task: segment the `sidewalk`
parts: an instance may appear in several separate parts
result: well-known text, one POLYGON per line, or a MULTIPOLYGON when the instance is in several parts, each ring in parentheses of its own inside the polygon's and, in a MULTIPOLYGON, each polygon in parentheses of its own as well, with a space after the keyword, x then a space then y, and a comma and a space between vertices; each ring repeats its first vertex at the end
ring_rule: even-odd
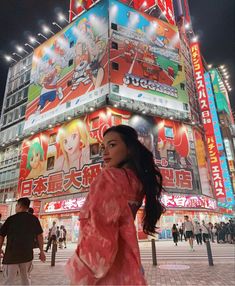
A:
MULTIPOLYGON (((158 268, 161 267, 173 266, 178 267, 183 264, 170 264, 168 263, 153 267, 151 263, 143 264, 145 271, 146 278, 149 285, 159 285, 163 286, 178 285, 184 286, 187 285, 191 286, 195 285, 202 286, 230 286, 235 284, 234 264, 228 264, 223 268, 221 264, 213 266, 209 266, 205 264, 195 264, 191 265, 187 264, 190 268, 185 270, 181 269, 176 270, 162 269, 158 268)), ((32 285, 69 285, 69 282, 67 278, 64 273, 64 265, 57 264, 54 268, 50 266, 41 264, 34 267, 32 274, 32 285)), ((2 272, 0 275, 0 286, 3 282, 2 272)), ((19 283, 15 285, 21 285, 19 283)))

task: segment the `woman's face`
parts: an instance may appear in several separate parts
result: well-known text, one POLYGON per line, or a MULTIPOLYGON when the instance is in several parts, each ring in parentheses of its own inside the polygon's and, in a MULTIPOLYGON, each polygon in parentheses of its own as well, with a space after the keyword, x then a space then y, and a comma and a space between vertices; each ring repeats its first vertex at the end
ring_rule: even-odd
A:
POLYGON ((32 169, 36 169, 38 167, 40 160, 40 153, 35 151, 33 151, 33 155, 30 160, 30 165, 32 169))
POLYGON ((73 134, 68 134, 63 140, 63 144, 65 152, 69 154, 70 155, 71 155, 76 151, 78 147, 80 142, 80 138, 78 133, 71 133, 73 134))
POLYGON ((121 137, 117 132, 112 132, 112 131, 107 133, 104 137, 103 144, 102 143, 103 154, 103 158, 105 166, 106 167, 117 167, 128 158, 128 151, 127 147, 123 141, 121 137))

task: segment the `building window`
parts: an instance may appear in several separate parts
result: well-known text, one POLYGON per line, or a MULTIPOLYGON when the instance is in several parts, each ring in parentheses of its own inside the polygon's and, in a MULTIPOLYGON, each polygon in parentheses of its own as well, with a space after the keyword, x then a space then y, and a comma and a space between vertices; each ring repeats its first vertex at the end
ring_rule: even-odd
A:
POLYGON ((180 88, 183 90, 185 90, 185 84, 184 83, 180 83, 180 88))
POLYGON ((69 66, 73 65, 73 59, 70 59, 68 63, 69 66))
POLYGON ((175 151, 173 150, 167 150, 167 158, 169 163, 175 163, 176 161, 175 155, 175 151))
POLYGON ((165 137, 173 139, 174 138, 174 134, 173 129, 174 128, 170 127, 165 126, 164 129, 165 137))
POLYGON ((114 42, 112 42, 112 48, 116 50, 118 50, 118 43, 114 42))
POLYGON ((119 64, 115 62, 112 62, 112 69, 115 70, 119 70, 119 64))
POLYGON ((117 24, 113 23, 111 23, 111 29, 116 30, 117 30, 117 24))

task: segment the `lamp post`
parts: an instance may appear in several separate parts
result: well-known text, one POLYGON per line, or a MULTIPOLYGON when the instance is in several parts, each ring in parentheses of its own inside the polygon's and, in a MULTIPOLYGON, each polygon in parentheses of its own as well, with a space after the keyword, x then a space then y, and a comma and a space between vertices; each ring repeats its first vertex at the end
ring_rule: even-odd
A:
POLYGON ((61 30, 62 30, 62 27, 58 24, 55 22, 51 23, 56 26, 61 30))
POLYGON ((21 53, 23 51, 27 54, 29 54, 29 52, 24 49, 20 46, 18 46, 16 47, 17 51, 21 53))
POLYGON ((55 35, 55 34, 49 27, 45 26, 43 26, 43 31, 46 33, 50 32, 51 34, 55 35))
POLYGON ((60 21, 64 21, 63 20, 67 22, 68 24, 69 22, 65 17, 64 15, 60 13, 58 16, 58 18, 60 21))
POLYGON ((27 43, 24 43, 26 44, 24 45, 30 47, 33 51, 34 49, 34 47, 27 43))
POLYGON ((18 61, 8 55, 5 55, 5 58, 9 63, 12 59, 15 63, 16 62, 18 61))
POLYGON ((36 42, 36 43, 40 45, 41 43, 38 41, 33 37, 29 37, 29 40, 32 44, 36 42))
POLYGON ((15 52, 11 54, 14 56, 18 56, 21 60, 23 57, 22 56, 15 52))

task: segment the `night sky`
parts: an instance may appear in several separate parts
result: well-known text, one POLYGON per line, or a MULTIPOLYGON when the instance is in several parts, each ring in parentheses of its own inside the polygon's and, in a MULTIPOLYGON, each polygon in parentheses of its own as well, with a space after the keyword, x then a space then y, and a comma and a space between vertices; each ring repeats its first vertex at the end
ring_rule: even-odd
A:
MULTIPOLYGON (((199 36, 201 46, 201 50, 208 64, 215 66, 225 64, 230 75, 230 83, 232 90, 230 94, 231 106, 235 109, 235 21, 235 0, 189 0, 190 9, 194 32, 199 36)), ((16 51, 15 46, 19 45, 23 46, 28 40, 28 36, 31 35, 36 37, 38 33, 42 32, 41 26, 46 23, 55 33, 59 30, 51 24, 54 21, 58 23, 57 14, 62 11, 68 17, 69 4, 69 0, 5 0, 1 0, 0 19, 0 25, 1 29, 0 36, 0 101, 1 104, 4 95, 5 85, 7 77, 8 64, 4 58, 4 54, 11 54, 16 51)), ((43 42, 43 38, 37 37, 40 42, 43 42)), ((30 52, 30 47, 26 49, 30 52)), ((67 23, 63 23, 62 26, 67 23)))

